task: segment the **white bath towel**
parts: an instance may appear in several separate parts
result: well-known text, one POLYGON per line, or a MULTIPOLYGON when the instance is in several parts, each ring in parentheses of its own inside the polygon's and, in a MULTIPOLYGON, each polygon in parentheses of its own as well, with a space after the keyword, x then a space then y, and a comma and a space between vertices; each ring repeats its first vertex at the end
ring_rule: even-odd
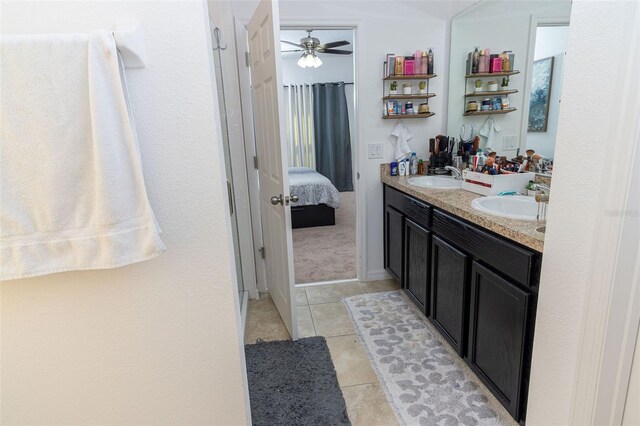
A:
POLYGON ((399 121, 396 125, 392 131, 391 136, 392 143, 394 147, 394 159, 399 160, 410 154, 412 151, 407 142, 414 137, 413 136, 403 122, 399 121))
POLYGON ((486 137, 486 143, 482 148, 490 147, 495 149, 498 144, 498 137, 497 133, 501 131, 501 129, 496 123, 494 118, 489 116, 479 131, 479 135, 486 137))
POLYGON ((119 72, 115 42, 110 32, 102 31, 91 34, 16 36, 1 36, 0 137, 0 279, 6 280, 74 270, 113 268, 153 258, 164 251, 148 200, 143 178, 139 151, 126 104, 119 72))

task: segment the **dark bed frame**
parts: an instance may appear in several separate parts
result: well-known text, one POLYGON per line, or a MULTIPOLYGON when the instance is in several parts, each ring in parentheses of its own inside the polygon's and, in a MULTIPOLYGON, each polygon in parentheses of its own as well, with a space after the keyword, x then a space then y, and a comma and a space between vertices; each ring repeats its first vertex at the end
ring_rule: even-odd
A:
POLYGON ((296 206, 291 206, 292 228, 294 229, 321 226, 330 226, 335 225, 335 209, 330 207, 325 204, 320 204, 318 205, 296 206))

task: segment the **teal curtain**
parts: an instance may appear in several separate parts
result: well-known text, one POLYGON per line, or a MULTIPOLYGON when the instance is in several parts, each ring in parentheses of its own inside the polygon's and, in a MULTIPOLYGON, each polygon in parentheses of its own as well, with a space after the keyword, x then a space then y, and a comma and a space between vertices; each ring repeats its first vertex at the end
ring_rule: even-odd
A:
POLYGON ((335 83, 321 83, 313 84, 313 101, 315 150, 316 170, 329 179, 340 192, 353 190, 352 158, 348 112, 344 81, 335 83))

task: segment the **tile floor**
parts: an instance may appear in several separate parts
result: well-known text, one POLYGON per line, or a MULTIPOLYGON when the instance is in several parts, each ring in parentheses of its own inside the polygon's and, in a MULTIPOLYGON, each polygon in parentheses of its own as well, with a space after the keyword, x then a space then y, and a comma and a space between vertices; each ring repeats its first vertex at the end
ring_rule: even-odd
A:
MULTIPOLYGON (((373 282, 310 286, 296 289, 298 324, 300 337, 321 336, 325 337, 333 359, 339 383, 345 399, 350 420, 354 426, 365 425, 397 425, 398 423, 375 373, 365 352, 355 333, 355 329, 341 300, 342 298, 365 293, 395 290, 399 288, 393 279, 373 282)), ((249 300, 245 336, 245 343, 254 343, 259 338, 266 340, 282 340, 290 338, 288 333, 269 295, 264 293, 259 300, 249 300)))

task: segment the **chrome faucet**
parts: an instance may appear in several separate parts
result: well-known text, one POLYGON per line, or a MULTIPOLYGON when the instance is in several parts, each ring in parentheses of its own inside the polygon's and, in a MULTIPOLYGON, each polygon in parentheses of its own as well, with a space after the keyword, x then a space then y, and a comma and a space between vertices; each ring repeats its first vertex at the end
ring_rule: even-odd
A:
POLYGON ((538 209, 537 220, 540 222, 546 222, 546 215, 547 203, 549 202, 550 192, 550 188, 548 185, 540 184, 536 184, 535 189, 540 190, 544 193, 535 195, 535 199, 538 204, 538 209))
POLYGON ((445 170, 451 171, 452 174, 456 180, 462 180, 462 175, 461 171, 457 168, 450 166, 445 166, 445 170))
POLYGON ((536 184, 536 188, 542 191, 547 195, 551 194, 550 193, 550 188, 548 185, 540 184, 536 184))

